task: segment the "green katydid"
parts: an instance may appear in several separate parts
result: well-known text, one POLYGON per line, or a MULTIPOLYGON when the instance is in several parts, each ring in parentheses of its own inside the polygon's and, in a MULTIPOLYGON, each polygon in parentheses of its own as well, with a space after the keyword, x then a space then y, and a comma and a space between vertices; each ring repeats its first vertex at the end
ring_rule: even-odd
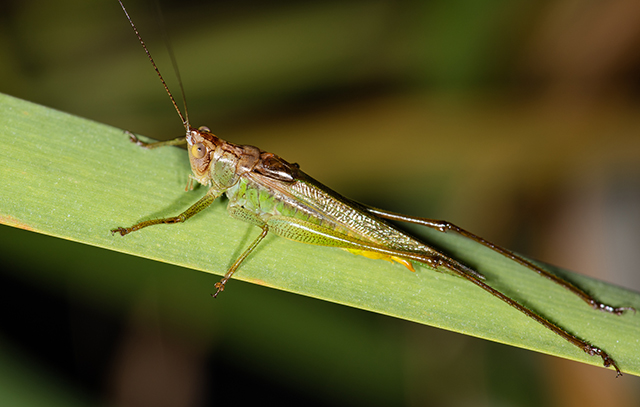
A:
POLYGON ((544 326, 590 355, 601 357, 605 367, 613 366, 618 376, 622 374, 615 361, 603 350, 575 336, 487 284, 482 274, 389 224, 386 220, 414 223, 444 232, 454 231, 483 245, 553 281, 569 290, 595 309, 619 315, 634 308, 628 307, 616 307, 602 303, 571 283, 537 266, 531 262, 503 248, 448 222, 407 216, 363 205, 344 197, 328 188, 301 171, 298 165, 289 163, 278 156, 253 146, 232 144, 217 137, 206 127, 194 128, 190 126, 185 103, 185 114, 181 111, 122 2, 118 0, 124 12, 183 123, 187 135, 169 141, 146 143, 129 133, 130 140, 145 148, 186 144, 194 180, 210 188, 202 198, 178 216, 144 221, 127 228, 119 227, 110 231, 123 236, 148 226, 183 222, 209 206, 224 193, 229 200, 228 211, 231 216, 259 227, 263 231, 239 257, 215 286, 217 290, 214 297, 223 291, 227 282, 268 233, 304 243, 341 248, 358 255, 398 262, 414 272, 412 262, 425 265, 436 271, 447 272, 466 279, 544 326))

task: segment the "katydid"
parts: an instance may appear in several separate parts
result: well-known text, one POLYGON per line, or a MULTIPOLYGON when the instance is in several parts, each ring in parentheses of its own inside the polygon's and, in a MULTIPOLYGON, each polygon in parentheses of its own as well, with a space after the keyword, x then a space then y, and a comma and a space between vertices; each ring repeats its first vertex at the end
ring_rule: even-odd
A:
POLYGON ((184 222, 209 206, 224 193, 229 200, 228 211, 230 216, 261 228, 261 233, 230 267, 220 282, 215 284, 215 297, 225 289, 226 284, 243 262, 269 233, 303 243, 340 248, 367 257, 398 262, 414 272, 413 263, 423 264, 436 271, 447 272, 466 279, 544 326, 590 355, 601 357, 605 367, 612 366, 620 377, 621 372, 615 361, 603 350, 577 337, 487 284, 483 275, 453 258, 420 241, 390 224, 386 220, 409 222, 445 232, 454 231, 491 249, 569 290, 595 309, 618 315, 630 310, 636 311, 631 307, 616 307, 602 303, 573 284, 539 267, 520 256, 448 222, 407 216, 363 205, 336 193, 301 171, 298 165, 289 163, 278 156, 253 146, 232 144, 217 137, 206 127, 194 128, 190 126, 186 105, 183 115, 124 5, 118 0, 127 18, 166 91, 185 128, 186 135, 169 141, 145 143, 129 132, 130 141, 149 149, 170 145, 186 145, 194 180, 209 188, 203 197, 178 216, 144 221, 129 227, 119 227, 110 231, 123 236, 148 226, 184 222))

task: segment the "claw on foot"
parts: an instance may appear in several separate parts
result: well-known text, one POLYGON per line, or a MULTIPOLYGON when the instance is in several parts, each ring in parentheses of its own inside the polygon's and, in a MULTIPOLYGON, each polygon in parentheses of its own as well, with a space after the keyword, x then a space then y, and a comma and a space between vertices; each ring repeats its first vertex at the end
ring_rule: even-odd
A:
POLYGON ((122 236, 124 236, 130 232, 127 228, 119 227, 115 229, 112 229, 111 231, 112 235, 118 233, 122 236))
POLYGON ((602 303, 597 302, 593 302, 593 308, 599 310, 617 315, 621 315, 627 311, 632 311, 636 314, 636 309, 632 307, 615 307, 602 303))
POLYGON ((217 290, 215 294, 211 294, 212 297, 215 298, 223 291, 224 291, 225 286, 224 283, 226 282, 217 282, 214 287, 217 289, 217 290))
POLYGON ((622 376, 622 373, 617 365, 613 359, 605 352, 599 348, 592 346, 590 346, 585 349, 585 352, 592 356, 599 355, 603 360, 604 367, 613 367, 616 371, 616 378, 622 376))
POLYGON ((146 148, 148 147, 148 143, 141 141, 137 136, 132 133, 128 131, 125 131, 125 135, 126 133, 129 137, 129 140, 133 143, 144 148, 146 148))

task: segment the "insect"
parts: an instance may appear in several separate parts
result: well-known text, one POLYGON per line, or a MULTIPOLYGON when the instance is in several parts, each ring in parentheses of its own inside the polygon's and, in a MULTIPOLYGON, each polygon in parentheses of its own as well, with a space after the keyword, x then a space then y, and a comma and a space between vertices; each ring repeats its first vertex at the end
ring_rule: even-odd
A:
POLYGON ((233 144, 217 137, 206 127, 195 128, 190 126, 186 105, 183 115, 136 27, 121 0, 118 1, 184 125, 185 135, 170 141, 145 143, 129 132, 130 140, 140 146, 148 149, 171 145, 186 145, 194 180, 209 188, 205 195, 185 211, 177 216, 144 221, 129 227, 119 227, 111 230, 112 234, 118 233, 123 236, 149 226, 184 222, 209 206, 224 193, 229 200, 228 211, 230 216, 257 226, 262 231, 232 265, 221 280, 215 284, 215 297, 224 290, 226 284, 243 262, 269 233, 304 243, 341 248, 358 255, 398 262, 414 272, 413 263, 423 264, 437 271, 444 271, 466 279, 544 326, 590 355, 601 357, 605 367, 614 367, 618 377, 622 374, 615 361, 603 350, 572 334, 487 284, 484 275, 391 225, 387 220, 413 223, 445 232, 456 232, 489 248, 569 290, 595 309, 618 315, 634 309, 630 307, 616 307, 602 303, 575 285, 535 265, 529 261, 449 222, 408 216, 370 207, 353 201, 331 190, 301 171, 297 164, 292 164, 275 155, 253 146, 233 144))

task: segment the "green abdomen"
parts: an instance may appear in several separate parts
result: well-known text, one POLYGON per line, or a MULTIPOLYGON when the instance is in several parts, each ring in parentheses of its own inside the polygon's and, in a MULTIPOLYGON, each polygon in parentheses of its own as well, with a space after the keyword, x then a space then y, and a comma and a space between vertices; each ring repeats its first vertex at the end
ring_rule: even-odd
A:
POLYGON ((348 236, 356 237, 361 240, 400 250, 422 252, 430 250, 428 246, 388 224, 375 216, 368 213, 357 204, 344 198, 335 192, 323 186, 301 172, 295 182, 282 182, 262 177, 257 182, 250 177, 243 176, 238 183, 226 191, 231 206, 241 206, 255 214, 265 222, 272 216, 283 216, 307 221, 319 225, 348 236))

